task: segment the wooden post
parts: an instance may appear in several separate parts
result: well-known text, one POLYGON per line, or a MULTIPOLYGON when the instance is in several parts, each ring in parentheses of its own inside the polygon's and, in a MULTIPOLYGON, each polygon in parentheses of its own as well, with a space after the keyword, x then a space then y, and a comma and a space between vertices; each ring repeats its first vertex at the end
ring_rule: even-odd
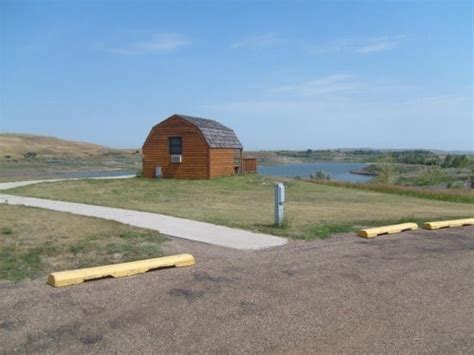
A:
POLYGON ((243 153, 243 149, 240 149, 240 161, 241 165, 240 170, 241 175, 243 175, 244 171, 243 153))

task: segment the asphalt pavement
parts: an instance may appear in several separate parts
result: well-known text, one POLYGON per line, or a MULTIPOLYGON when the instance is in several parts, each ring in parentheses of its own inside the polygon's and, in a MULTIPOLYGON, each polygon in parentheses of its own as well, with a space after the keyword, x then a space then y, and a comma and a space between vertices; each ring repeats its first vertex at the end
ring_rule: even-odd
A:
POLYGON ((56 289, 46 284, 46 276, 34 281, 19 283, 0 283, 0 353, 104 353, 283 353, 474 353, 474 226, 434 231, 421 230, 382 236, 369 240, 349 234, 335 236, 328 240, 304 241, 290 241, 287 245, 258 251, 242 251, 173 238, 166 246, 167 254, 189 252, 197 258, 195 267, 160 270, 132 277, 92 281, 80 285, 56 289))

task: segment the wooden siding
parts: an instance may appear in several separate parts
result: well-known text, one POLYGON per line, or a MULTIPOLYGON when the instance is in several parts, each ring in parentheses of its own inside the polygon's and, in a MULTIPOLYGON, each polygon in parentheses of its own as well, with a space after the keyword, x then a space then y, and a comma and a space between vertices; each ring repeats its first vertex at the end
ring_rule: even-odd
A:
POLYGON ((243 172, 246 173, 253 173, 257 172, 257 159, 255 158, 244 158, 243 161, 243 172))
POLYGON ((235 149, 222 149, 214 148, 209 150, 210 164, 209 163, 210 178, 220 177, 225 176, 232 176, 235 174, 234 167, 235 166, 234 161, 235 153, 235 149))
POLYGON ((143 173, 144 177, 151 178, 155 178, 155 166, 162 166, 162 173, 164 178, 195 179, 209 179, 209 148, 198 128, 182 119, 177 117, 173 117, 155 126, 150 133, 143 147, 143 173), (171 163, 169 151, 169 137, 182 137, 182 163, 171 163))

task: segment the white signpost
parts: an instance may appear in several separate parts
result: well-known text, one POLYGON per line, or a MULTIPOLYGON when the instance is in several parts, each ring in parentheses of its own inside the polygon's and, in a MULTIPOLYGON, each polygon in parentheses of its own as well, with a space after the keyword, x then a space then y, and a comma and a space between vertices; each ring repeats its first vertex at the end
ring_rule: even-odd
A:
POLYGON ((279 226, 281 226, 283 222, 284 217, 284 213, 285 191, 285 187, 283 183, 277 183, 274 188, 275 194, 274 200, 275 204, 275 224, 279 226))

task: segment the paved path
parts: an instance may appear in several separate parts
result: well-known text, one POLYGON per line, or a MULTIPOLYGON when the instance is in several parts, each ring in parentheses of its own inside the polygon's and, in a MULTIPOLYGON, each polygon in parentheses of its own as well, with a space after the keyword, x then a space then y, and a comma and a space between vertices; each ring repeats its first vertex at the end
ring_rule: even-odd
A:
POLYGON ((89 179, 98 180, 121 179, 126 179, 135 177, 135 175, 121 175, 117 176, 104 176, 100 177, 80 178, 68 178, 54 179, 34 180, 22 181, 8 182, 0 183, 0 190, 4 190, 30 185, 41 183, 57 182, 61 181, 76 180, 82 180, 89 179))
MULTIPOLYGON (((0 193, 0 203, 38 207, 58 211, 112 220, 134 226, 158 231, 166 235, 221 246, 244 250, 256 250, 279 246, 286 244, 287 239, 222 226, 153 213, 76 203, 9 195, 0 193)), ((1 190, 43 182, 49 182, 62 181, 71 179, 62 179, 58 180, 49 180, 0 183, 1 190)), ((127 177, 107 177, 102 179, 125 178, 127 177)))

